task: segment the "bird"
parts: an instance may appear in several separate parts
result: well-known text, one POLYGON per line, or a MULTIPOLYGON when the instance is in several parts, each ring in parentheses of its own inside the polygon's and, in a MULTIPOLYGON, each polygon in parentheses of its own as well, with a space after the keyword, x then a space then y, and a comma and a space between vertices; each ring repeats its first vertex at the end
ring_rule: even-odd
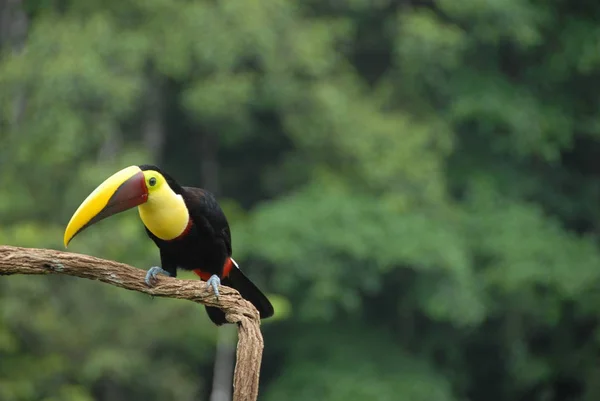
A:
MULTIPOLYGON (((231 232, 228 221, 214 194, 202 188, 182 186, 166 172, 151 163, 125 167, 104 180, 78 207, 65 228, 64 243, 65 249, 74 237, 90 226, 108 217, 136 207, 147 234, 158 248, 161 266, 151 266, 147 272, 144 280, 149 287, 156 285, 158 274, 177 278, 177 269, 192 271, 210 286, 218 299, 220 285, 226 285, 235 289, 258 310, 261 320, 274 316, 274 309, 268 298, 242 271, 232 256, 231 232)), ((213 323, 218 326, 227 323, 224 312, 219 308, 205 305, 206 312, 213 323)))

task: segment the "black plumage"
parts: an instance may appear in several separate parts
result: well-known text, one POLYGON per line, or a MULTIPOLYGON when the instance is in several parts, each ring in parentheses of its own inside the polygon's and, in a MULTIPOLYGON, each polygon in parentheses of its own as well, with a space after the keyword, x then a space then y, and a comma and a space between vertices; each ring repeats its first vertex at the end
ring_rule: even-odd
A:
MULTIPOLYGON (((146 228, 146 232, 160 250, 161 267, 173 277, 177 276, 177 268, 196 272, 204 281, 214 274, 221 278, 221 284, 234 288, 240 292, 241 296, 251 302, 258 310, 262 318, 268 318, 274 314, 272 305, 268 299, 249 278, 245 276, 232 259, 231 232, 226 216, 212 193, 200 188, 180 186, 173 178, 154 165, 141 165, 140 169, 157 171, 164 177, 168 184, 175 193, 181 195, 189 212, 191 223, 186 231, 178 238, 167 241, 159 238, 146 228), (231 263, 228 276, 224 277, 224 267, 231 263)), ((227 322, 224 313, 218 308, 205 306, 208 315, 215 324, 220 325, 227 322)))

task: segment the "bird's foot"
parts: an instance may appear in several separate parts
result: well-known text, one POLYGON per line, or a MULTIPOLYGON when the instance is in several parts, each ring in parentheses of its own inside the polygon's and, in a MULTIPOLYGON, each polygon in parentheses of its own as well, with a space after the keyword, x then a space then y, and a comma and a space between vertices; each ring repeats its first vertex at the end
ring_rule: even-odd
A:
POLYGON ((145 277, 145 281, 148 286, 151 287, 155 284, 156 284, 158 274, 162 274, 170 277, 170 273, 160 267, 156 266, 152 266, 148 271, 145 277))
POLYGON ((222 285, 221 284, 220 279, 216 274, 213 274, 209 279, 207 282, 207 287, 213 286, 212 287, 216 297, 219 298, 219 293, 218 286, 222 285))

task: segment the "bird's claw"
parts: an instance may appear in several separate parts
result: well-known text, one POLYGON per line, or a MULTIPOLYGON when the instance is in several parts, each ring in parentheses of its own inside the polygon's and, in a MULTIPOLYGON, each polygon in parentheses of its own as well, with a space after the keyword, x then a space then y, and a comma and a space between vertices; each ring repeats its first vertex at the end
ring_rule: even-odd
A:
POLYGON ((217 275, 213 274, 209 279, 207 282, 207 287, 212 287, 216 297, 219 298, 219 293, 218 286, 222 285, 221 284, 220 279, 217 275))
POLYGON ((158 274, 162 274, 170 277, 170 273, 160 267, 156 266, 152 266, 148 271, 145 277, 145 281, 148 286, 151 287, 156 283, 158 274))

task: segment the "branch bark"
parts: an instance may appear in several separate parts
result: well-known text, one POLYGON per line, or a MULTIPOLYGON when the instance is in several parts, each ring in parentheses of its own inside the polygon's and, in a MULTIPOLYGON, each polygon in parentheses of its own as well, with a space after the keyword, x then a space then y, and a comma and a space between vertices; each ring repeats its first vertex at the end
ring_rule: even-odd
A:
POLYGON ((237 356, 233 384, 234 389, 233 401, 256 401, 258 396, 259 376, 264 344, 260 326, 259 314, 252 304, 242 298, 236 290, 225 286, 220 286, 220 296, 218 302, 211 289, 207 289, 205 283, 199 280, 182 280, 159 275, 156 286, 150 288, 144 283, 145 271, 125 264, 81 254, 46 249, 0 246, 0 275, 29 274, 64 274, 99 281, 129 290, 141 292, 155 296, 189 300, 201 304, 218 307, 225 311, 227 320, 237 324, 238 330, 237 356))

